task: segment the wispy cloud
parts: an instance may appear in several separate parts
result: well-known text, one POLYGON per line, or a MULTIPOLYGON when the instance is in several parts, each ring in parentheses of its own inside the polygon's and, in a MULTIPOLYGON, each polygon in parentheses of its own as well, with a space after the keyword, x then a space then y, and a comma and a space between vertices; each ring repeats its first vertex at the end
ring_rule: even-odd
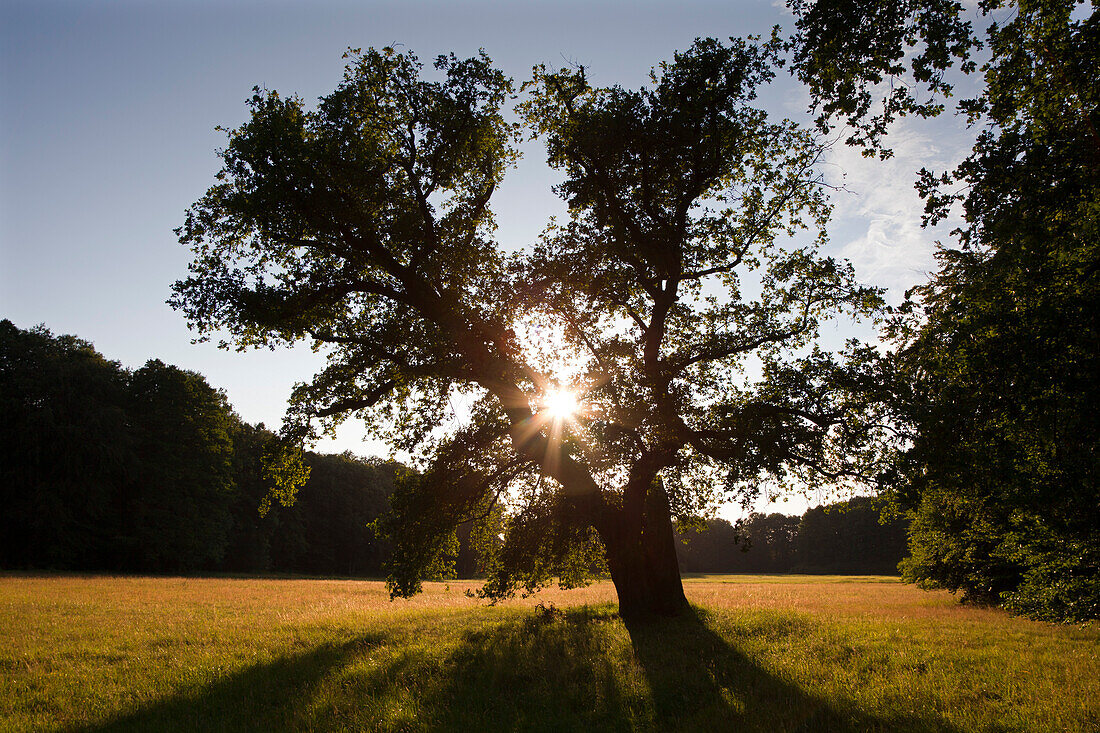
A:
POLYGON ((834 196, 835 209, 833 239, 841 255, 853 262, 860 280, 887 288, 890 302, 900 301, 906 288, 924 282, 935 267, 933 255, 936 240, 945 241, 959 220, 949 220, 931 228, 922 228, 921 221, 924 205, 914 187, 917 172, 922 166, 937 172, 952 168, 966 153, 966 136, 949 120, 935 120, 918 131, 914 123, 903 121, 895 125, 887 139, 895 155, 887 161, 862 157, 858 150, 838 144, 828 155, 826 174, 829 183, 842 188, 834 196))
POLYGON ((773 0, 772 7, 778 10, 780 14, 786 17, 794 17, 794 13, 788 6, 787 0, 773 0))

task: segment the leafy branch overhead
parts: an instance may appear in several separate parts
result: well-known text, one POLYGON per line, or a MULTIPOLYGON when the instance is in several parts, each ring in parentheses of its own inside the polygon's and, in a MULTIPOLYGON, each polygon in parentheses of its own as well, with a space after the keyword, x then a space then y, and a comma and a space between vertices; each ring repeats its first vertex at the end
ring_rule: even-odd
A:
POLYGON ((825 126, 846 121, 855 131, 851 141, 876 152, 889 119, 904 114, 935 115, 951 88, 946 72, 955 62, 963 72, 979 71, 970 51, 983 49, 982 84, 957 107, 977 133, 972 151, 952 172, 920 171, 917 186, 926 201, 926 222, 939 222, 955 208, 961 215, 956 246, 939 248, 940 272, 914 290, 886 325, 895 353, 883 367, 883 399, 900 434, 892 496, 912 517, 910 556, 902 566, 908 580, 961 592, 965 598, 997 604, 1047 620, 1070 621, 1100 617, 1100 441, 1096 374, 1100 371, 1100 133, 1100 20, 1096 4, 1065 0, 1007 2, 985 0, 969 11, 956 2, 793 1, 798 20, 796 70, 808 84, 825 126), (879 82, 901 75, 911 60, 909 83, 886 90, 879 82), (938 102, 917 103, 915 95, 920 86, 938 102))

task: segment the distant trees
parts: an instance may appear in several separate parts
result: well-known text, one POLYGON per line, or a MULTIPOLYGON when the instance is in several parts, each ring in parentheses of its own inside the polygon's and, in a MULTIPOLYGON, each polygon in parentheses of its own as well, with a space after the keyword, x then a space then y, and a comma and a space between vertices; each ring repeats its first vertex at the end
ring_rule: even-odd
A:
MULTIPOLYGON (((118 539, 127 546, 124 565, 135 569, 159 571, 186 571, 218 563, 222 557, 231 523, 230 508, 233 490, 231 426, 237 421, 224 394, 210 387, 202 376, 152 359, 134 373, 121 375, 126 385, 129 442, 134 450, 129 479, 121 487, 122 534, 118 539)), ((107 434, 98 439, 108 441, 113 439, 107 434)))
POLYGON ((378 537, 370 525, 388 506, 388 498, 393 492, 396 475, 405 471, 396 464, 358 458, 349 454, 325 455, 309 453, 305 457, 311 475, 300 490, 294 506, 290 508, 276 507, 281 527, 274 534, 276 553, 272 564, 285 571, 308 574, 370 575, 379 576, 390 550, 388 541, 378 537), (282 537, 294 537, 298 542, 278 541, 282 537))
POLYGON ((787 573, 791 572, 897 574, 899 563, 905 555, 907 522, 899 517, 885 523, 879 521, 884 501, 865 497, 856 497, 848 501, 809 510, 800 517, 775 513, 766 515, 754 513, 736 525, 722 519, 708 520, 704 531, 686 528, 678 532, 678 554, 682 570, 686 572, 751 573, 787 573))
POLYGON ((706 572, 729 573, 738 572, 740 549, 740 537, 735 526, 727 520, 715 517, 699 526, 689 525, 679 527, 676 533, 678 561, 682 572, 706 572))
POLYGON ((118 364, 104 359, 89 343, 71 336, 54 337, 44 329, 22 331, 6 320, 0 322, 0 471, 0 558, 6 568, 37 565, 84 568, 115 562, 116 539, 124 532, 119 513, 119 489, 131 480, 135 455, 127 414, 127 385, 118 364))
POLYGON ((261 462, 275 436, 261 427, 246 425, 233 413, 224 395, 210 386, 201 375, 152 360, 133 373, 99 355, 90 344, 72 336, 54 336, 43 327, 22 331, 7 320, 0 322, 0 430, 3 454, 0 470, 0 567, 159 572, 189 572, 198 570, 263 571, 377 576, 387 547, 370 533, 367 525, 385 509, 399 466, 361 460, 349 455, 306 455, 312 478, 299 490, 298 505, 290 510, 276 505, 263 517, 258 509, 270 490, 261 462))
MULTIPOLYGON (((243 422, 233 413, 225 397, 199 375, 153 360, 132 373, 97 353, 90 343, 71 336, 54 336, 43 327, 23 331, 4 320, 0 324, 0 433, 5 451, 0 466, 0 568, 150 572, 279 572, 320 575, 379 576, 393 548, 372 526, 387 508, 397 480, 408 471, 399 465, 349 455, 304 454, 309 476, 290 508, 274 503, 264 515, 258 510, 272 489, 264 471, 264 457, 277 440, 269 430, 243 422)), ((736 526, 720 518, 709 521, 709 531, 685 530, 678 533, 679 566, 687 572, 894 572, 903 546, 904 529, 900 524, 878 525, 878 504, 865 497, 828 509, 813 509, 800 517, 755 514, 736 526)), ((493 569, 479 560, 478 545, 499 544, 503 518, 499 511, 486 522, 460 525, 437 572, 451 571, 461 577, 487 576, 493 569)))
POLYGON ((855 497, 847 501, 829 506, 809 509, 802 517, 795 540, 796 570, 811 572, 891 574, 898 573, 900 563, 907 553, 907 531, 910 523, 902 517, 894 517, 885 522, 880 520, 886 502, 868 497, 855 497))

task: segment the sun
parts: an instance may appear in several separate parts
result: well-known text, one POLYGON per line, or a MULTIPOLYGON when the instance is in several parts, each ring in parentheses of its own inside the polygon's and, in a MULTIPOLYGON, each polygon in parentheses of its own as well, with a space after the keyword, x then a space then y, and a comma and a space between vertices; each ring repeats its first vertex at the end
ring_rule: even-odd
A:
POLYGON ((579 406, 576 394, 569 390, 563 389, 548 392, 545 399, 545 407, 550 418, 557 420, 564 420, 571 419, 578 410, 579 406))

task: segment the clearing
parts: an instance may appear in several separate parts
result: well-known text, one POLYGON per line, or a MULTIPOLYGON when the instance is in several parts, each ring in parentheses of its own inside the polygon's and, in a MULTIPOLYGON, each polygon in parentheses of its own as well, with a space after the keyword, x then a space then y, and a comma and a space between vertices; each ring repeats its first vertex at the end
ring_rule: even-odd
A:
POLYGON ((432 583, 415 600, 390 602, 382 582, 347 580, 0 575, 0 730, 512 730, 1005 731, 1100 731, 1100 626, 1059 626, 1014 618, 995 610, 960 606, 947 593, 925 592, 886 577, 792 576, 698 576, 685 579, 685 589, 697 612, 691 618, 626 627, 617 617, 609 581, 569 593, 556 590, 493 607, 464 596, 472 582, 432 583))

